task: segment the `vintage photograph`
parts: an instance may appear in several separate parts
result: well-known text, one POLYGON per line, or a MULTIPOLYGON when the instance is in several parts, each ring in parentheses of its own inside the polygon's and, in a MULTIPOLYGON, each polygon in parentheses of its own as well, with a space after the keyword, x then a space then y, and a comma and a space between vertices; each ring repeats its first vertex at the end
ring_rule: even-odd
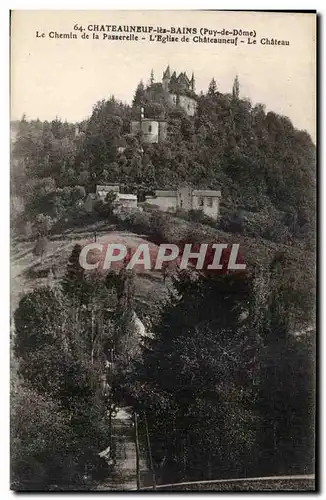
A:
POLYGON ((15 491, 127 491, 182 492, 315 491, 316 418, 316 12, 84 10, 13 10, 10 14, 10 152, 11 156, 10 197, 11 287, 10 302, 10 488, 15 491))

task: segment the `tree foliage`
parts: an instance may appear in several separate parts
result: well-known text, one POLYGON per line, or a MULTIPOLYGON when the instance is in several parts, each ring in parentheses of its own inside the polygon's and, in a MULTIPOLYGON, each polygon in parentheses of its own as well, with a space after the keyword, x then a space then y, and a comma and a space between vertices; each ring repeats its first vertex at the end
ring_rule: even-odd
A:
POLYGON ((143 364, 138 365, 135 378, 126 382, 140 414, 145 411, 149 422, 153 445, 153 451, 157 464, 164 461, 165 467, 175 480, 233 476, 240 473, 245 463, 248 471, 253 461, 257 417, 254 412, 255 388, 253 381, 259 381, 256 364, 259 342, 251 328, 249 320, 241 319, 250 315, 251 286, 250 279, 245 276, 208 278, 204 276, 181 274, 175 282, 175 293, 164 310, 160 321, 155 330, 155 339, 146 342, 143 364))
POLYGON ((39 288, 23 296, 15 312, 14 354, 18 363, 19 391, 13 394, 12 446, 16 447, 12 457, 13 483, 15 489, 90 488, 94 481, 108 474, 106 463, 98 458, 98 453, 109 445, 111 432, 108 410, 114 402, 114 384, 108 363, 112 363, 112 350, 115 354, 115 371, 123 370, 135 353, 139 343, 135 335, 133 304, 133 276, 123 268, 119 273, 113 272, 106 276, 93 273, 86 275, 79 263, 80 246, 75 244, 68 263, 66 273, 59 286, 39 288), (39 407, 30 411, 31 422, 22 423, 22 414, 29 411, 29 404, 36 405, 39 401, 39 407), (55 418, 60 431, 58 436, 52 436, 51 423, 55 418))
MULTIPOLYGON (((152 76, 147 87, 141 81, 136 90, 132 107, 119 102, 113 97, 96 103, 90 118, 76 126, 56 119, 51 122, 27 121, 24 116, 16 125, 16 136, 13 147, 12 191, 17 201, 13 221, 32 224, 39 238, 33 252, 42 258, 53 224, 80 211, 85 199, 99 183, 119 183, 123 192, 134 192, 143 197, 157 188, 171 188, 186 182, 198 188, 222 189, 221 217, 217 229, 252 237, 263 247, 262 239, 272 240, 273 260, 259 275, 240 274, 211 276, 183 273, 174 278, 170 299, 153 323, 153 340, 144 341, 141 358, 134 322, 134 277, 126 269, 103 276, 93 273, 85 274, 79 263, 80 246, 74 246, 63 280, 55 289, 39 288, 23 296, 15 313, 15 355, 19 361, 19 375, 23 381, 21 394, 15 395, 13 415, 14 481, 39 489, 50 484, 81 484, 87 471, 96 469, 96 454, 101 446, 107 446, 107 403, 103 383, 120 403, 132 404, 136 412, 147 415, 156 467, 163 464, 170 481, 256 474, 311 472, 313 467, 314 347, 312 337, 297 338, 292 334, 312 322, 314 278, 310 259, 315 225, 315 147, 307 132, 297 130, 288 119, 240 97, 240 85, 237 77, 229 94, 220 93, 213 78, 206 93, 197 97, 197 113, 193 118, 170 103, 162 87, 152 76), (144 107, 146 117, 167 120, 168 140, 155 144, 143 144, 140 136, 130 135, 130 121, 139 118, 140 107, 144 107), (105 367, 114 351, 116 375, 109 377, 105 367), (291 253, 276 253, 281 244, 289 245, 291 253), (30 421, 22 421, 23 412, 30 412, 30 421)), ((172 218, 155 211, 127 215, 124 223, 146 233, 156 242, 174 241, 172 218)), ((201 241, 209 231, 208 221, 195 212, 186 215, 192 222, 191 237, 201 241)), ((114 200, 93 205, 99 216, 111 216, 114 200)))

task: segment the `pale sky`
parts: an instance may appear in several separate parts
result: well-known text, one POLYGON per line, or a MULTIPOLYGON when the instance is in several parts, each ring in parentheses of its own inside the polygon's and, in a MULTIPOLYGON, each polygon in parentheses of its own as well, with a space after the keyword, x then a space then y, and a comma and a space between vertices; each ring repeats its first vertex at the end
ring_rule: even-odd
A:
POLYGON ((56 117, 73 122, 89 117, 95 103, 112 95, 129 104, 140 78, 146 83, 153 67, 155 81, 161 81, 162 73, 168 64, 178 72, 185 71, 190 75, 194 70, 196 82, 196 91, 206 90, 212 77, 216 79, 220 92, 231 92, 233 81, 237 73, 240 81, 240 96, 250 98, 253 103, 264 103, 267 109, 289 117, 297 128, 307 130, 315 140, 316 105, 315 101, 316 71, 315 50, 315 27, 316 19, 314 14, 195 11, 40 11, 14 11, 12 15, 11 44, 11 119, 19 119, 25 113, 28 119, 52 120, 56 117), (171 26, 205 28, 214 30, 229 29, 255 30, 257 43, 253 46, 245 43, 239 45, 206 43, 169 43, 151 42, 147 40, 137 42, 125 41, 91 40, 92 32, 87 30, 87 26, 95 24, 161 26, 167 28, 171 26), (85 27, 90 39, 49 39, 49 32, 81 34, 73 28, 77 23, 85 27), (290 41, 290 46, 269 46, 260 44, 261 38, 273 38, 290 41), (36 31, 45 33, 45 38, 36 38, 36 31))

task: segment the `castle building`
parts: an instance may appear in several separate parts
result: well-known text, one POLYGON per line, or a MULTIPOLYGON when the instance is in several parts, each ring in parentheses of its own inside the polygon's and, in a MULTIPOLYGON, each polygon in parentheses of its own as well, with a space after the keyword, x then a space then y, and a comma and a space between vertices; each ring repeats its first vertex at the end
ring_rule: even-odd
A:
POLYGON ((194 116, 197 108, 197 103, 195 97, 195 83, 194 72, 190 80, 185 72, 181 72, 178 76, 175 71, 171 74, 169 65, 163 73, 162 82, 163 91, 167 92, 170 103, 181 108, 190 116, 194 116))
MULTIPOLYGON (((185 72, 181 72, 178 76, 174 70, 172 74, 168 65, 165 71, 164 71, 161 84, 154 84, 154 87, 157 86, 163 91, 165 99, 173 106, 181 108, 186 112, 188 116, 195 116, 197 105, 195 90, 195 80, 193 72, 190 80, 185 72)), ((146 118, 144 115, 144 108, 141 108, 140 119, 131 121, 130 126, 130 133, 135 136, 141 134, 143 143, 153 144, 165 141, 167 137, 167 121, 163 119, 146 118)), ((150 84, 153 88, 153 83, 150 84)))

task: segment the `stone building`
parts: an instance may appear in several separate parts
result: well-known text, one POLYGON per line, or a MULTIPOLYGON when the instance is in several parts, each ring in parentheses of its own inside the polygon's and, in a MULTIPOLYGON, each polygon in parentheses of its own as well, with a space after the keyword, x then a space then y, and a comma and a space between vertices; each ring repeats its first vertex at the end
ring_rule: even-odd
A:
POLYGON ((148 203, 156 206, 163 211, 174 211, 178 209, 182 209, 187 211, 192 210, 202 210, 204 214, 214 219, 218 218, 220 210, 220 205, 221 191, 217 190, 203 190, 193 189, 188 186, 183 186, 173 190, 155 190, 155 196, 146 196, 146 203, 148 203))
POLYGON ((195 90, 195 83, 194 72, 190 80, 185 72, 181 72, 178 76, 175 71, 171 74, 169 65, 163 73, 162 84, 163 90, 168 93, 168 98, 171 104, 181 108, 190 116, 194 116, 197 108, 197 104, 195 90))
MULTIPOLYGON (((171 74, 169 65, 163 73, 162 83, 155 84, 151 83, 150 89, 158 88, 163 95, 164 100, 174 106, 181 108, 190 116, 194 116, 197 109, 197 103, 195 91, 195 80, 193 72, 190 80, 185 72, 181 72, 178 76, 175 71, 171 74)), ((131 121, 130 126, 130 133, 135 136, 141 133, 143 142, 150 144, 160 143, 166 140, 168 127, 167 120, 155 118, 146 118, 144 114, 144 109, 142 106, 140 115, 140 119, 131 121)), ((156 102, 154 97, 154 102, 156 102)))
POLYGON ((115 209, 118 210, 122 208, 127 209, 137 209, 137 196, 133 194, 125 193, 120 193, 120 187, 117 183, 112 185, 96 185, 96 192, 95 199, 99 200, 106 201, 106 197, 108 193, 113 192, 116 194, 115 200, 113 202, 115 209))
POLYGON ((107 194, 112 191, 116 193, 119 193, 120 189, 118 184, 113 184, 115 185, 97 185, 96 188, 96 199, 100 200, 105 201, 107 194))
POLYGON ((147 118, 143 118, 143 119, 131 121, 131 125, 130 132, 132 135, 136 135, 141 132, 143 142, 151 144, 161 142, 165 140, 167 135, 167 122, 164 120, 156 120, 147 118))
POLYGON ((130 134, 135 135, 141 133, 143 142, 151 144, 161 142, 165 140, 167 136, 167 123, 165 120, 151 119, 144 117, 144 108, 141 108, 140 119, 131 121, 130 128, 130 134))
POLYGON ((121 209, 126 209, 130 210, 137 209, 137 196, 133 194, 117 193, 117 197, 115 201, 114 202, 115 210, 119 211, 121 209))

